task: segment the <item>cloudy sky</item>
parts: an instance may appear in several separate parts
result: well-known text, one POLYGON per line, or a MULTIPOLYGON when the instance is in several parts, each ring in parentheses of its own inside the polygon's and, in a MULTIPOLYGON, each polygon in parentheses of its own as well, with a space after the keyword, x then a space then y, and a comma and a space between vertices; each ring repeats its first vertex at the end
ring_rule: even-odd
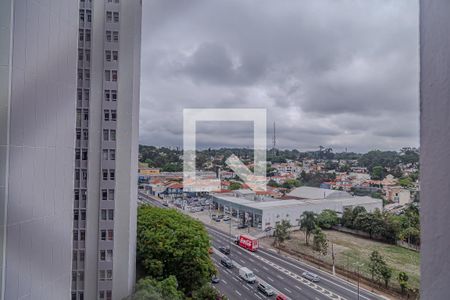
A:
MULTIPOLYGON (((370 149, 398 149, 404 146, 417 146, 419 129, 418 82, 418 1, 400 0, 384 1, 288 0, 280 1, 258 0, 191 0, 187 1, 143 0, 140 134, 140 142, 147 145, 166 146, 182 146, 183 108, 267 108, 268 142, 272 140, 273 122, 276 122, 277 147, 303 150, 316 149, 321 145, 340 151, 366 151, 370 149)), ((206 123, 199 124, 197 142, 199 147, 214 147, 227 146, 252 147, 252 128, 250 123, 206 123)))

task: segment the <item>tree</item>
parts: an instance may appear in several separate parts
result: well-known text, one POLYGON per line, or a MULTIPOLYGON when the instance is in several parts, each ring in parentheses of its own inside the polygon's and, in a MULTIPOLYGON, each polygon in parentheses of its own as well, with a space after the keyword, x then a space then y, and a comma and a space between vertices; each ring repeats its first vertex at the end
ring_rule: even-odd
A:
POLYGON ((371 239, 375 235, 381 235, 384 229, 384 225, 383 218, 379 210, 375 210, 374 213, 363 212, 357 215, 352 226, 356 229, 361 230, 368 233, 371 239))
POLYGON ((398 275, 397 279, 402 291, 402 295, 408 288, 408 282, 409 278, 407 274, 404 272, 400 272, 398 275))
POLYGON ((222 295, 219 291, 208 284, 209 285, 205 285, 193 293, 192 298, 192 300, 226 300, 227 298, 226 296, 222 295))
POLYGON ((401 178, 400 178, 398 182, 400 186, 404 187, 408 188, 406 187, 411 187, 412 185, 412 181, 410 177, 403 177, 401 178))
POLYGON ((208 234, 203 224, 196 220, 175 210, 169 210, 146 205, 138 207, 137 237, 137 261, 141 266, 146 276, 150 276, 159 280, 169 277, 171 275, 175 276, 179 284, 181 290, 185 293, 191 292, 199 288, 210 281, 211 277, 216 271, 208 252, 210 246, 210 242, 208 234))
POLYGON ((300 217, 300 221, 299 223, 301 231, 302 229, 305 233, 305 237, 306 245, 309 245, 309 239, 310 235, 317 225, 316 222, 316 215, 314 212, 310 211, 304 211, 300 217))
POLYGON ((339 220, 336 211, 328 209, 324 209, 317 217, 317 222, 318 226, 325 229, 329 229, 338 224, 339 220))
POLYGON ((281 223, 276 225, 274 232, 274 245, 279 246, 281 246, 285 240, 289 238, 289 230, 291 227, 291 226, 290 222, 286 220, 282 220, 282 222, 281 223))
POLYGON ((392 269, 385 264, 387 263, 383 263, 379 271, 379 275, 384 281, 386 289, 388 286, 388 284, 392 276, 392 269))
POLYGON ((177 280, 174 276, 170 276, 163 280, 159 281, 147 277, 147 278, 140 279, 136 285, 136 292, 131 296, 126 299, 131 300, 183 300, 183 293, 177 290, 178 286, 177 280))
POLYGON ((242 186, 242 184, 238 182, 231 182, 230 185, 230 190, 237 190, 241 188, 242 186))
POLYGON ((341 218, 341 225, 348 228, 352 228, 353 224, 353 212, 352 208, 348 207, 350 208, 345 208, 341 218))
POLYGON ((371 179, 376 180, 382 180, 385 176, 385 172, 383 167, 381 166, 375 166, 372 170, 371 175, 371 179))
POLYGON ((377 281, 382 280, 384 281, 386 288, 388 285, 389 281, 392 276, 392 270, 386 263, 383 258, 378 252, 379 251, 373 251, 371 254, 370 258, 369 267, 370 273, 371 271, 372 280, 377 279, 377 281))
POLYGON ((382 264, 384 262, 382 257, 379 253, 378 251, 373 251, 370 256, 369 267, 369 272, 370 270, 372 280, 374 280, 375 276, 378 274, 382 264))
POLYGON ((327 254, 328 246, 328 245, 325 233, 318 227, 313 231, 313 250, 314 250, 320 253, 325 256, 327 254))

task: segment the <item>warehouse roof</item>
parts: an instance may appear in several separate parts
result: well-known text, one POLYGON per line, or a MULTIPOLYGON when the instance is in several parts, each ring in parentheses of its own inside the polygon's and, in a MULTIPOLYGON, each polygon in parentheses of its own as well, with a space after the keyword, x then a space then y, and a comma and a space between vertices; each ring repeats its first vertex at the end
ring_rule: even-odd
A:
POLYGON ((293 197, 301 199, 334 199, 347 198, 352 196, 347 192, 335 190, 321 188, 309 187, 304 186, 296 188, 286 195, 289 197, 293 197))

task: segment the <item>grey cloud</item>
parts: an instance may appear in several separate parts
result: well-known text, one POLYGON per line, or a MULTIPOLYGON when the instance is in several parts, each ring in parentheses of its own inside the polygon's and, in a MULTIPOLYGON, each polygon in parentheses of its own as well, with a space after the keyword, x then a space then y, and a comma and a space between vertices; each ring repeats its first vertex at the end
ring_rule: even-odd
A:
MULTIPOLYGON (((271 133, 272 122, 277 122, 277 137, 279 147, 305 149, 319 144, 364 151, 373 147, 391 149, 418 144, 418 4, 410 1, 367 1, 351 2, 324 0, 304 1, 276 1, 239 0, 220 1, 216 0, 176 1, 152 0, 143 3, 143 34, 141 96, 141 142, 156 145, 182 145, 182 109, 193 107, 262 107, 268 110, 268 132, 271 133)), ((201 135, 205 147, 219 145, 221 141, 213 134, 206 132, 201 135)), ((246 143, 238 130, 230 127, 228 131, 232 141, 246 143)))

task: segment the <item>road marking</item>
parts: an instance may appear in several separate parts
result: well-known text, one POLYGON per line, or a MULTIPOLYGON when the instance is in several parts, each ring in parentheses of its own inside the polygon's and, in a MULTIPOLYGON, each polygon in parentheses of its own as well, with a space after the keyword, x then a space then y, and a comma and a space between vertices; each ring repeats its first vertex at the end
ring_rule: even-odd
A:
POLYGON ((248 286, 244 285, 244 289, 245 287, 247 290, 251 290, 250 289, 248 286))
POLYGON ((257 292, 254 293, 257 298, 262 299, 264 299, 260 296, 259 296, 257 292))
POLYGON ((263 266, 262 265, 263 269, 266 269, 264 270, 269 271, 269 269, 267 267, 263 266))
POLYGON ((237 282, 239 282, 238 279, 234 278, 236 277, 231 277, 237 282))
POLYGON ((296 285, 295 286, 296 288, 300 290, 302 290, 302 288, 296 285))
POLYGON ((256 268, 252 268, 257 272, 258 272, 260 271, 256 268))
POLYGON ((224 284, 227 284, 227 280, 226 282, 223 278, 222 281, 224 284))
POLYGON ((256 262, 251 258, 248 259, 252 262, 256 262))
POLYGON ((268 277, 266 278, 272 282, 274 282, 274 280, 270 277, 268 277))
POLYGON ((235 290, 235 291, 239 296, 243 296, 242 295, 239 291, 235 290))
POLYGON ((238 259, 244 264, 245 264, 245 261, 241 260, 243 259, 238 259))
POLYGON ((288 290, 290 289, 284 288, 287 292, 292 293, 292 291, 288 290))
POLYGON ((277 276, 278 278, 282 280, 284 280, 284 278, 282 276, 278 275, 277 276))

